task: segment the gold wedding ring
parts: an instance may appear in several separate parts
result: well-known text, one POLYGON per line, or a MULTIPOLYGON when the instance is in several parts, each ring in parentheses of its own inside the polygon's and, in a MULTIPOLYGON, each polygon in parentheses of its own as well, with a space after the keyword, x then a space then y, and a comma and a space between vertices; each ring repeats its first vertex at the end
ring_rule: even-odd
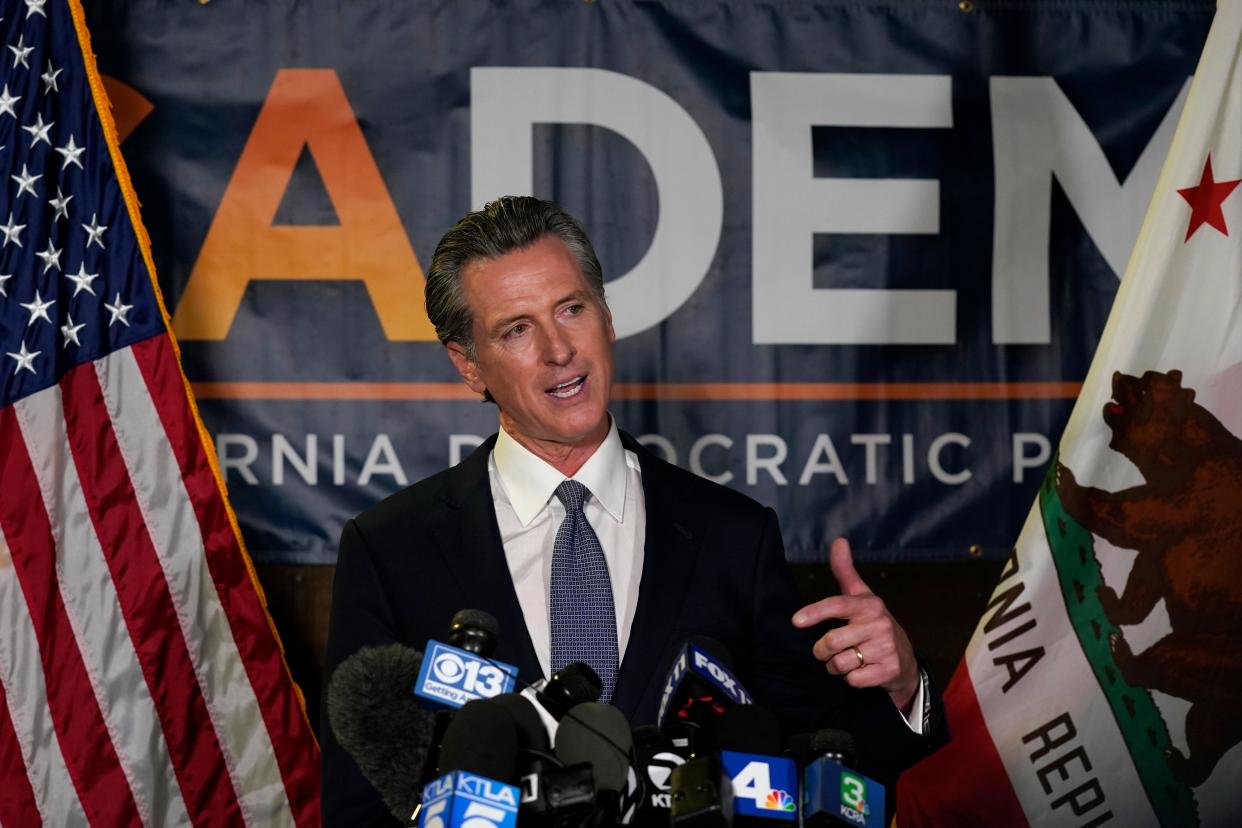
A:
POLYGON ((864 657, 860 649, 855 645, 852 649, 858 660, 858 664, 859 668, 865 667, 866 663, 864 657))

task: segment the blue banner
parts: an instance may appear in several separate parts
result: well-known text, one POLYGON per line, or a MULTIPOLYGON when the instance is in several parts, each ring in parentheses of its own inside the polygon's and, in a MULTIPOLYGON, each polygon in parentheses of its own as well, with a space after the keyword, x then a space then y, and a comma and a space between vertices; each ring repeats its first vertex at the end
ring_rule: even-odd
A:
POLYGON ((496 428, 495 408, 473 398, 457 378, 422 311, 422 274, 440 235, 466 211, 504 192, 554 198, 583 220, 600 254, 618 334, 614 414, 622 426, 666 457, 777 508, 791 561, 823 561, 832 537, 846 533, 863 561, 1001 557, 1012 545, 1088 365, 1167 148, 1214 9, 1214 2, 728 2, 721 0, 400 3, 298 2, 183 4, 103 1, 87 11, 183 356, 254 558, 267 563, 332 563, 341 523, 378 499, 455 461, 496 428))

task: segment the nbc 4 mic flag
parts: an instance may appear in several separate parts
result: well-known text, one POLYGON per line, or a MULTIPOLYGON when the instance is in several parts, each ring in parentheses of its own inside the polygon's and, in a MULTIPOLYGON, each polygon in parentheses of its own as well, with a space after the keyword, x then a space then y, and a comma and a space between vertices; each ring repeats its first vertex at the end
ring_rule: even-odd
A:
POLYGON ((78 0, 6 2, 0 24, 0 469, 0 825, 318 825, 318 750, 225 496, 209 443, 189 393, 159 293, 138 205, 121 157, 78 0))
POLYGON ((899 783, 897 823, 904 828, 946 825, 1204 826, 1235 825, 1242 807, 1242 660, 1237 643, 1242 627, 1242 193, 1242 1, 1221 0, 1173 140, 1100 344, 1053 463, 989 604, 945 696, 954 742, 903 775, 899 783))

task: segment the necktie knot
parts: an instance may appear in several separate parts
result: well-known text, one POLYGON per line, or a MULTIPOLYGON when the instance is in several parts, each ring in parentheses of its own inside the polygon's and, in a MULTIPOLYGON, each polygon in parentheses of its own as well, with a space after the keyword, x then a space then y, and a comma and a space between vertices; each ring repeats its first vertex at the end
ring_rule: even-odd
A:
POLYGON ((555 491, 556 496, 570 513, 582 510, 584 503, 591 495, 590 490, 583 484, 574 480, 566 480, 559 485, 555 491))

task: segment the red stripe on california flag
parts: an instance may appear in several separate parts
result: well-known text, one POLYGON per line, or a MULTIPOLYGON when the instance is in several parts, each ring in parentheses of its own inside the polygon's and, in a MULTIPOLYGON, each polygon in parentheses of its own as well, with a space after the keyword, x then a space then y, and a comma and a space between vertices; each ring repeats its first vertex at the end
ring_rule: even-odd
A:
POLYGON ((184 483, 200 524, 210 572, 236 638, 236 643, 266 724, 296 823, 301 826, 318 826, 320 822, 318 783, 318 751, 307 720, 298 703, 291 678, 287 670, 262 601, 250 577, 202 443, 189 402, 181 370, 167 336, 156 336, 131 346, 180 467, 184 483), (239 631, 261 631, 257 634, 243 634, 239 631))
POLYGON ((0 826, 37 826, 42 824, 42 819, 37 807, 33 790, 30 784, 25 764, 10 714, 4 687, 0 683, 0 778, 6 781, 0 792, 0 826))
POLYGON ((1016 828, 1029 824, 1014 791, 1006 770, 988 730, 967 669, 963 659, 943 694, 951 737, 950 743, 902 774, 897 785, 897 825, 901 828, 934 828, 945 825, 962 826, 1004 826, 1016 828))
POLYGON ((128 630, 152 696, 184 802, 194 825, 235 825, 242 821, 236 794, 182 633, 174 603, 130 480, 93 366, 88 364, 67 371, 60 383, 70 446, 92 522, 112 578, 128 630))
POLYGON ((54 541, 48 516, 13 407, 0 407, 0 492, 0 527, 4 532, 38 640, 46 682, 48 702, 61 750, 83 809, 93 824, 113 826, 141 825, 138 809, 108 732, 92 688, 62 598, 56 572, 54 541))

